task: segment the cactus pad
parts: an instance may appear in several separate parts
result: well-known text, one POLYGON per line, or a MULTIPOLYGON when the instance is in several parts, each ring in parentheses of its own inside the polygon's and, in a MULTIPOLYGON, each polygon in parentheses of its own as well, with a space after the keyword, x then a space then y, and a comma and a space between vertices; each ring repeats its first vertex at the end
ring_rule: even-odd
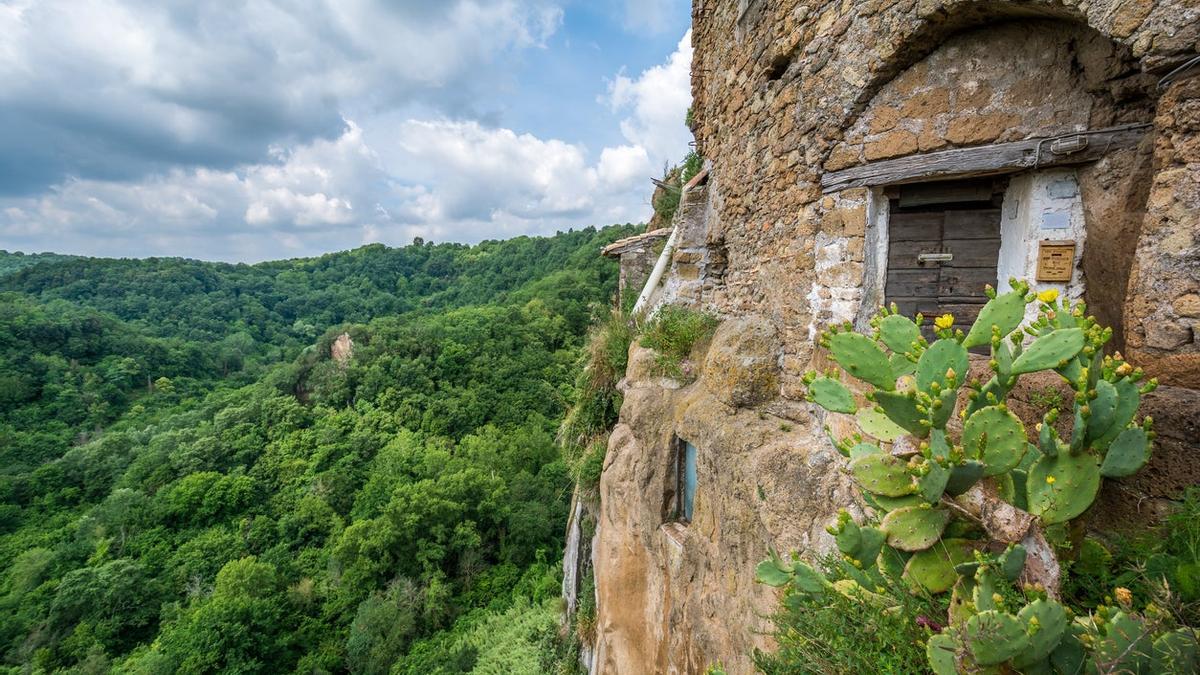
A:
POLYGON ((930 459, 927 464, 929 472, 917 479, 920 492, 926 501, 936 504, 940 499, 950 478, 951 470, 930 459))
POLYGON ((960 495, 967 491, 983 477, 985 468, 984 463, 973 460, 968 460, 962 464, 952 467, 951 475, 944 492, 952 497, 960 495))
POLYGON ((1023 569, 1027 555, 1026 548, 1018 544, 1011 546, 1003 553, 998 557, 998 565, 1000 573, 1008 580, 1014 582, 1018 579, 1023 569))
POLYGON ((1127 477, 1137 472, 1148 461, 1149 455, 1150 441, 1145 431, 1139 427, 1130 427, 1122 432, 1109 446, 1100 469, 1101 476, 1112 478, 1127 477))
POLYGON ((901 459, 888 454, 872 454, 851 461, 848 469, 865 491, 889 497, 899 497, 915 493, 915 488, 912 477, 901 459))
POLYGON ((981 665, 996 665, 1009 660, 1025 651, 1029 646, 1029 639, 1025 632, 1024 623, 1014 616, 994 609, 980 612, 968 620, 965 633, 966 641, 976 661, 981 665))
POLYGON ((1107 430, 1092 442, 1092 446, 1101 449, 1106 448, 1133 420, 1140 403, 1139 385, 1133 380, 1128 378, 1123 378, 1113 385, 1118 397, 1117 403, 1113 413, 1111 423, 1107 430))
POLYGON ((866 443, 859 443, 850 448, 849 453, 849 459, 852 460, 869 455, 882 453, 881 449, 878 445, 866 443))
POLYGON ((880 338, 889 349, 898 354, 902 354, 911 351, 913 343, 917 341, 920 336, 920 330, 912 320, 900 315, 890 315, 881 319, 878 326, 880 333, 880 338))
POLYGON ((837 380, 823 376, 815 379, 808 387, 808 391, 813 401, 825 409, 831 412, 851 414, 855 413, 857 409, 853 396, 847 387, 837 380))
POLYGON ((948 370, 953 370, 957 377, 957 382, 964 381, 969 368, 969 357, 966 349, 954 339, 940 339, 931 344, 921 355, 917 365, 917 384, 920 389, 927 392, 931 390, 931 384, 936 383, 943 388, 947 387, 946 375, 948 370))
POLYGON ((1025 351, 1012 362, 1012 374, 1021 374, 1057 368, 1063 363, 1075 357, 1084 346, 1085 336, 1081 328, 1069 328, 1055 330, 1034 340, 1025 351))
POLYGON ((794 564, 781 558, 772 546, 770 550, 770 557, 760 563, 756 568, 756 581, 774 587, 780 587, 791 581, 794 576, 794 564))
POLYGON ((829 340, 829 348, 833 359, 848 373, 881 389, 890 391, 894 388, 895 380, 888 357, 874 341, 863 335, 852 332, 844 332, 833 335, 829 340))
POLYGON ((1051 654, 1050 661, 1056 673, 1082 673, 1086 658, 1086 650, 1074 631, 1082 629, 1069 626, 1058 646, 1051 654))
POLYGON ((1200 650, 1195 633, 1189 628, 1180 628, 1158 637, 1153 644, 1153 663, 1150 672, 1163 673, 1179 673, 1188 672, 1188 668, 1195 670, 1200 650))
POLYGON ((859 525, 851 519, 843 512, 844 515, 840 519, 835 541, 838 548, 843 554, 850 555, 861 545, 861 529, 859 525))
POLYGON ((879 529, 872 527, 861 527, 859 542, 853 551, 842 551, 861 564, 865 568, 874 565, 886 540, 886 535, 879 529))
POLYGON ((968 417, 963 429, 962 442, 967 455, 983 462, 985 466, 984 476, 993 476, 1005 473, 1019 465, 1028 445, 1025 429, 1019 419, 1009 411, 995 406, 989 406, 981 409, 968 417))
POLYGON ((935 675, 957 675, 956 657, 959 646, 959 642, 953 629, 948 629, 943 632, 930 637, 926 644, 926 653, 930 667, 935 675))
POLYGON ((1089 404, 1091 414, 1087 427, 1087 437, 1094 440, 1101 437, 1111 428, 1114 421, 1119 396, 1115 386, 1106 380, 1099 380, 1095 386, 1096 396, 1089 404))
POLYGON ((938 541, 949 520, 950 516, 946 510, 931 508, 924 505, 899 509, 889 512, 884 518, 880 527, 887 535, 887 543, 891 546, 904 551, 919 551, 927 549, 938 541))
POLYGON ((971 329, 961 345, 967 348, 988 344, 992 336, 992 327, 995 326, 999 329, 1001 337, 1007 336, 1023 321, 1026 305, 1024 294, 1018 290, 995 296, 984 305, 971 329))
POLYGON ((864 493, 864 499, 875 509, 884 513, 898 509, 913 506, 917 506, 927 503, 921 495, 915 494, 907 495, 900 497, 889 497, 864 493))
POLYGON ((933 429, 943 429, 949 420, 954 414, 957 401, 958 390, 949 388, 941 391, 936 400, 931 415, 931 421, 933 429))
POLYGON ((1094 500, 1100 485, 1100 471, 1095 458, 1087 453, 1076 455, 1061 453, 1055 457, 1044 457, 1032 466, 1027 479, 1027 493, 1029 512, 1040 517, 1045 524, 1061 523, 1072 519, 1084 512, 1094 500))
POLYGON ((889 362, 891 366, 893 374, 898 378, 915 373, 917 366, 916 362, 910 360, 903 354, 892 354, 889 358, 889 362))
POLYGON ((1060 643, 1067 628, 1068 622, 1065 610, 1057 601, 1039 599, 1023 607, 1018 614, 1018 618, 1024 623, 1029 645, 1027 650, 1014 659, 1013 665, 1022 669, 1042 661, 1048 657, 1060 643))
POLYGON ((1106 637, 1096 642, 1094 656, 1095 662, 1109 664, 1112 668, 1111 672, 1123 672, 1137 673, 1148 672, 1152 645, 1150 632, 1141 619, 1129 615, 1124 612, 1117 612, 1108 623, 1106 637))
POLYGON ((960 539, 945 539, 930 548, 914 554, 909 560, 904 570, 904 578, 919 585, 931 593, 942 593, 951 589, 957 580, 956 565, 972 559, 974 548, 971 541, 960 539))
POLYGON ((927 421, 926 416, 917 410, 917 401, 914 393, 905 394, 897 392, 877 391, 874 397, 876 403, 890 420, 912 434, 922 437, 928 433, 929 427, 922 424, 921 421, 927 421))
POLYGON ((864 433, 883 442, 891 442, 906 433, 903 429, 890 420, 887 416, 871 408, 861 408, 856 415, 859 428, 864 433))

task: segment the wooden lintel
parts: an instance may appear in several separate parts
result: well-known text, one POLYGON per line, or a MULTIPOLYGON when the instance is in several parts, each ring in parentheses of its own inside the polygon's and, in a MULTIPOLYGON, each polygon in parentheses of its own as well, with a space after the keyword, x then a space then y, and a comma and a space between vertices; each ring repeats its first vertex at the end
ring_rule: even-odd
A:
POLYGON ((1111 151, 1138 145, 1151 124, 1136 124, 991 145, 950 150, 879 161, 843 170, 824 174, 821 179, 823 192, 827 193, 855 187, 867 187, 991 175, 1041 167, 1079 164, 1098 160, 1111 151))

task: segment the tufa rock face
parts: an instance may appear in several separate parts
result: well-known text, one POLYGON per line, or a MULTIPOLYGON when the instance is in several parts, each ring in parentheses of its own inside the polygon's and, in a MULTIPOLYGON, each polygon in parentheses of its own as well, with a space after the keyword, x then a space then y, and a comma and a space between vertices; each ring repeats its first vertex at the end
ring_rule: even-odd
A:
POLYGON ((720 660, 730 673, 751 672, 752 649, 770 647, 766 619, 776 603, 775 591, 754 583, 754 568, 772 545, 781 551, 801 550, 811 557, 834 546, 824 529, 840 505, 852 503, 853 495, 849 481, 840 470, 840 458, 824 440, 816 417, 801 425, 743 407, 777 397, 775 355, 779 348, 777 335, 762 318, 750 316, 720 325, 705 354, 692 355, 702 364, 697 381, 684 386, 653 376, 653 353, 634 344, 631 350, 620 422, 611 436, 602 479, 599 523, 594 553, 598 601, 596 661, 598 673, 697 673, 720 660), (686 439, 698 449, 697 486, 691 523, 672 522, 677 440, 686 439))
POLYGON ((771 324, 756 317, 734 319, 726 323, 715 334, 704 362, 704 370, 707 388, 723 403, 733 408, 748 408, 764 403, 778 395, 778 333, 771 324))
POLYGON ((349 334, 344 332, 336 338, 330 346, 330 351, 331 359, 340 366, 345 367, 349 362, 353 355, 354 342, 349 334))

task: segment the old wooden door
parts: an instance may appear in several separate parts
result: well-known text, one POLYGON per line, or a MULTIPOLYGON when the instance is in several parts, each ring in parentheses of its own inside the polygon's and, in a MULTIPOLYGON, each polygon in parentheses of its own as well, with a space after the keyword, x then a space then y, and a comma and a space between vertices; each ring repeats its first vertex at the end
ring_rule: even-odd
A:
POLYGON ((920 311, 930 326, 934 317, 948 312, 954 315, 958 326, 967 329, 974 321, 986 299, 984 285, 997 286, 997 268, 999 255, 1002 187, 989 181, 980 183, 937 183, 903 187, 891 193, 889 220, 889 247, 885 294, 886 303, 895 303, 903 314, 911 317, 920 311))

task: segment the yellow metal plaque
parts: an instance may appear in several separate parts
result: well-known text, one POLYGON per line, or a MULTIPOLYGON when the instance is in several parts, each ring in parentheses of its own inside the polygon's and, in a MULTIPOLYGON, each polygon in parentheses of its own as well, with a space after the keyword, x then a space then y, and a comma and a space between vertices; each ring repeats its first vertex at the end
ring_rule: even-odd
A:
POLYGON ((1068 282, 1072 279, 1074 264, 1074 255, 1076 242, 1069 240, 1044 240, 1040 241, 1036 277, 1036 281, 1055 282, 1068 282))

